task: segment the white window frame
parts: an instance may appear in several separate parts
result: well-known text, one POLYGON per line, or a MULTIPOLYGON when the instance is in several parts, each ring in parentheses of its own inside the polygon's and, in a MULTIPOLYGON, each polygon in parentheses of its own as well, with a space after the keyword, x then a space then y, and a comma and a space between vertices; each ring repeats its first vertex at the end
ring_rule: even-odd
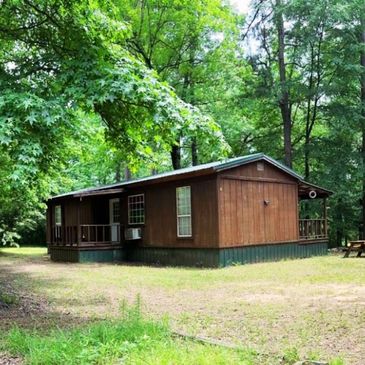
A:
POLYGON ((145 195, 144 193, 142 194, 137 194, 128 196, 128 224, 131 225, 141 225, 145 224, 145 195), (131 217, 130 212, 131 212, 130 208, 131 204, 130 202, 130 198, 134 198, 137 197, 142 197, 143 199, 143 220, 142 222, 132 223, 131 222, 131 217))
POLYGON ((55 222, 55 226, 62 226, 62 207, 59 203, 57 206, 56 204, 54 208, 55 222), (59 214, 60 222, 57 222, 57 213, 56 213, 59 208, 59 214))
POLYGON ((191 193, 191 186, 181 186, 176 188, 176 205, 177 233, 177 237, 180 238, 187 238, 192 237, 193 228, 192 225, 192 212, 191 193), (180 214, 179 216, 178 208, 178 198, 179 190, 181 190, 182 189, 189 189, 190 205, 190 214, 180 214), (190 233, 191 234, 187 235, 180 234, 179 219, 179 218, 188 217, 190 220, 190 233))
POLYGON ((120 224, 121 213, 120 200, 119 198, 114 198, 109 200, 109 222, 111 225, 120 224), (115 222, 114 221, 114 203, 117 203, 119 206, 119 221, 115 222))

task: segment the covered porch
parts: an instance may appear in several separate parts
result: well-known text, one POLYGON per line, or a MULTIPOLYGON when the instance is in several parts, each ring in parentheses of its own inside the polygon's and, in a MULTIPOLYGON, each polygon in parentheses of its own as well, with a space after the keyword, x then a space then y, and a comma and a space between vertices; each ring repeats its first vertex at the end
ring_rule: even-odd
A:
POLYGON ((298 205, 299 225, 299 240, 303 242, 315 242, 324 240, 328 240, 328 230, 327 199, 333 192, 324 189, 312 184, 302 181, 299 185, 298 191, 299 197, 298 205))
POLYGON ((121 240, 120 235, 120 224, 79 224, 81 225, 67 226, 56 225, 52 227, 51 239, 50 244, 56 246, 90 246, 101 245, 120 244, 121 240))
POLYGON ((121 233, 121 213, 120 204, 122 189, 110 189, 91 193, 87 191, 73 195, 72 200, 60 200, 54 203, 53 209, 48 210, 50 224, 48 237, 48 246, 62 248, 90 248, 97 247, 104 248, 120 246, 122 240, 121 233))

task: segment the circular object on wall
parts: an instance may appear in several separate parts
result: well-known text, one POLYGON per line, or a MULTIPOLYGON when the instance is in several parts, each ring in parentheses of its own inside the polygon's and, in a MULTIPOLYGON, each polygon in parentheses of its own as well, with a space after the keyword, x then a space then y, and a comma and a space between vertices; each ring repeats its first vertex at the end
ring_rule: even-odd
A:
POLYGON ((316 191, 312 190, 309 192, 309 196, 312 200, 313 199, 317 197, 317 195, 316 191))

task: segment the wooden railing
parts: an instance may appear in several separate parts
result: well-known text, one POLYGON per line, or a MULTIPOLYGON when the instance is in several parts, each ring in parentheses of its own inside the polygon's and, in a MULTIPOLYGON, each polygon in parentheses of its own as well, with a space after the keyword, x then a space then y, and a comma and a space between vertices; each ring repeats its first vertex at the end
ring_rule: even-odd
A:
POLYGON ((109 225, 95 224, 93 225, 80 225, 81 235, 81 243, 103 243, 120 242, 120 225, 109 225))
POLYGON ((73 226, 65 226, 57 225, 52 227, 51 238, 51 244, 59 246, 75 246, 91 244, 103 244, 120 243, 120 225, 100 224, 83 224, 85 225, 73 226))
POLYGON ((78 241, 78 233, 77 226, 65 226, 57 225, 52 227, 52 229, 51 240, 52 244, 61 245, 76 245, 78 241))
POLYGON ((301 240, 307 240, 316 239, 327 238, 327 223, 325 219, 300 219, 299 222, 299 236, 301 240))

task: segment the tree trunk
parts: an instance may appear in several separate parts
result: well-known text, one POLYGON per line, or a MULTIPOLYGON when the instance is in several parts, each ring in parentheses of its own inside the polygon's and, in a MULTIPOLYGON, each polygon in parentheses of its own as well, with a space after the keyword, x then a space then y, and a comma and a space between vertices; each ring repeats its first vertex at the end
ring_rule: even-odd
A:
POLYGON ((125 167, 124 174, 125 181, 126 179, 127 181, 131 179, 131 175, 132 177, 130 169, 127 167, 125 167))
POLYGON ((281 0, 276 0, 276 6, 275 13, 277 33, 278 37, 278 63, 280 79, 280 96, 279 105, 282 117, 283 124, 284 144, 284 149, 285 163, 288 167, 292 167, 292 152, 291 131, 292 127, 291 112, 290 97, 288 88, 286 82, 286 75, 285 52, 285 34, 281 0))
POLYGON ((365 237, 365 18, 363 15, 361 18, 361 37, 360 41, 361 45, 361 51, 360 62, 362 67, 361 78, 360 77, 361 83, 361 93, 360 97, 361 117, 362 139, 362 166, 363 170, 362 185, 362 235, 361 239, 365 237))
POLYGON ((118 162, 116 167, 115 176, 115 182, 120 182, 121 180, 121 164, 122 163, 118 162))
POLYGON ((176 144, 175 144, 172 146, 170 154, 171 154, 171 159, 174 171, 181 168, 181 152, 180 141, 177 141, 176 144))
POLYGON ((192 141, 191 147, 192 161, 192 165, 195 166, 199 164, 198 159, 198 155, 196 139, 195 136, 192 141))
POLYGON ((342 210, 343 206, 341 198, 339 198, 337 202, 336 207, 334 211, 336 219, 336 243, 338 247, 342 246, 342 243, 344 235, 344 228, 342 210))
POLYGON ((310 141, 309 137, 308 140, 306 137, 304 148, 304 178, 305 180, 309 180, 310 171, 309 156, 310 158, 309 145, 310 141))

